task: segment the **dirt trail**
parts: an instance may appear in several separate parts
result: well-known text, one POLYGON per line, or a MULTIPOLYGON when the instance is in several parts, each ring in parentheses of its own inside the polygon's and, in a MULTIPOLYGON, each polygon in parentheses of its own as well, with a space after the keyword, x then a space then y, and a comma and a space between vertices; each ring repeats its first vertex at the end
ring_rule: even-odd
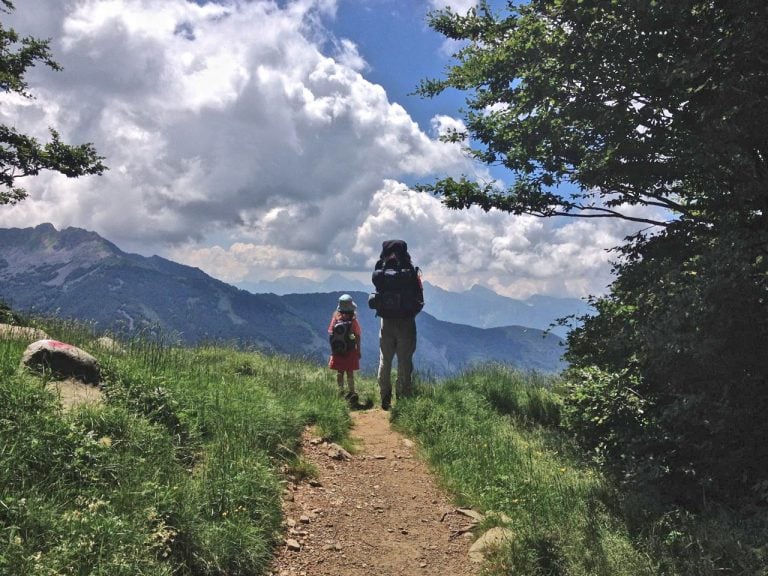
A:
POLYGON ((388 413, 378 409, 353 413, 354 425, 351 436, 359 441, 359 450, 351 457, 308 433, 303 438, 303 456, 317 467, 319 478, 289 486, 285 496, 284 507, 286 520, 285 543, 277 552, 272 573, 277 576, 398 576, 402 575, 469 576, 479 573, 478 565, 469 562, 468 551, 471 541, 468 531, 472 520, 455 509, 421 460, 417 458, 414 444, 390 428, 388 413))

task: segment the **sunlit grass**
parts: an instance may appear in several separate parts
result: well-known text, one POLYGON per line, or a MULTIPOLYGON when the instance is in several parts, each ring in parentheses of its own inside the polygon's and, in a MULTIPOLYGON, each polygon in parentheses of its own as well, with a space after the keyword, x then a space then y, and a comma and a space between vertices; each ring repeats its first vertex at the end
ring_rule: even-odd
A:
POLYGON ((449 381, 441 386, 422 387, 416 399, 399 404, 394 411, 396 424, 418 437, 425 454, 448 489, 459 497, 461 503, 490 514, 487 524, 499 524, 499 517, 509 518, 505 525, 515 534, 509 547, 492 561, 493 573, 605 576, 655 574, 654 567, 645 555, 636 549, 622 525, 608 512, 606 503, 610 498, 610 490, 597 473, 581 464, 567 440, 538 423, 554 424, 558 420, 559 400, 549 389, 551 382, 542 382, 540 377, 497 368, 477 371, 449 381))
MULTIPOLYGON (((95 328, 67 322, 39 323, 54 338, 80 346, 100 359, 105 403, 63 411, 42 378, 18 370, 25 342, 0 338, 0 574, 39 575, 68 574, 137 575, 264 575, 279 535, 281 494, 285 481, 316 477, 317 469, 302 457, 299 442, 304 429, 355 452, 349 410, 338 391, 334 374, 324 366, 216 345, 182 348, 157 339, 118 340, 115 350, 96 345, 95 328)), ((674 576, 765 575, 767 522, 759 510, 746 518, 722 509, 702 514, 655 508, 655 502, 622 493, 583 460, 560 427, 559 379, 489 366, 443 382, 421 380, 416 397, 395 403, 392 415, 396 426, 415 437, 443 483, 461 504, 489 513, 480 530, 496 525, 508 526, 514 535, 508 547, 490 559, 484 570, 490 575, 619 576, 660 574, 674 576)), ((361 401, 379 400, 373 378, 356 378, 361 401)))
MULTIPOLYGON (((326 439, 344 441, 351 423, 347 405, 338 393, 333 372, 315 364, 214 346, 180 348, 158 340, 134 339, 121 342, 115 351, 96 346, 93 327, 55 321, 43 327, 53 338, 77 345, 98 357, 102 368, 105 404, 62 411, 55 396, 44 389, 44 380, 18 370, 25 343, 0 339, 0 574, 58 574, 151 575, 260 574, 266 570, 280 529, 282 473, 290 467, 311 475, 301 464, 298 448, 303 426, 313 425, 326 439)), ((372 382, 360 382, 371 391, 372 382)))
POLYGON ((768 574, 768 518, 759 510, 731 510, 722 506, 696 512, 662 506, 651 490, 630 492, 606 478, 580 454, 558 422, 561 402, 557 392, 561 383, 554 377, 522 373, 498 366, 481 368, 437 385, 420 386, 417 397, 396 405, 392 415, 397 426, 416 436, 426 457, 446 487, 465 505, 490 514, 479 530, 498 524, 508 527, 514 535, 508 546, 485 565, 487 575, 516 574, 562 576, 603 576, 626 575, 713 576, 724 573, 751 576, 768 574))

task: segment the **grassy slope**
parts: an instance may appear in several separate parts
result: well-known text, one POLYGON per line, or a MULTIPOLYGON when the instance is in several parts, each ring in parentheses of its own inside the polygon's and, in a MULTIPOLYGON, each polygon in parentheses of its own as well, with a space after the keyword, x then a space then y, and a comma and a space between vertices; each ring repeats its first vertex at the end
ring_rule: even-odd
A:
POLYGON ((88 334, 61 326, 48 331, 56 338, 77 344, 99 356, 105 376, 106 405, 61 413, 53 395, 45 391, 41 379, 16 372, 25 344, 0 339, 0 574, 105 574, 113 575, 218 574, 262 574, 269 562, 280 522, 281 468, 297 466, 295 450, 303 425, 315 424, 330 438, 343 439, 351 422, 345 405, 338 397, 332 375, 323 367, 219 348, 179 349, 133 341, 124 355, 92 348, 88 334))
POLYGON ((486 512, 496 512, 485 525, 500 524, 498 512, 507 516, 515 536, 511 545, 496 556, 489 574, 513 574, 559 576, 637 576, 648 575, 713 576, 721 574, 768 575, 767 553, 768 520, 764 512, 746 515, 720 507, 694 514, 662 505, 650 495, 621 493, 582 457, 557 425, 560 398, 552 389, 558 379, 545 380, 534 375, 487 367, 444 382, 441 386, 423 387, 417 398, 394 407, 395 425, 418 438, 425 455, 448 488, 465 503, 486 512))
MULTIPOLYGON (((0 574, 208 575, 264 575, 279 530, 281 477, 285 468, 307 472, 295 451, 300 433, 305 424, 316 424, 327 437, 344 441, 350 422, 346 407, 337 394, 334 376, 322 366, 214 347, 179 349, 133 341, 122 354, 92 348, 92 337, 81 329, 64 325, 47 327, 53 337, 77 344, 99 356, 104 368, 107 404, 62 414, 39 378, 17 373, 24 344, 0 339, 0 574)), ((395 424, 416 437, 444 483, 465 505, 506 514, 516 535, 512 545, 493 559, 488 574, 599 576, 659 574, 765 574, 765 522, 748 526, 730 516, 697 518, 674 511, 649 515, 646 509, 628 514, 627 500, 583 461, 558 429, 559 400, 550 387, 555 381, 488 367, 433 386, 422 386, 417 397, 394 407, 395 424)), ((362 396, 373 397, 373 381, 361 379, 362 396)))

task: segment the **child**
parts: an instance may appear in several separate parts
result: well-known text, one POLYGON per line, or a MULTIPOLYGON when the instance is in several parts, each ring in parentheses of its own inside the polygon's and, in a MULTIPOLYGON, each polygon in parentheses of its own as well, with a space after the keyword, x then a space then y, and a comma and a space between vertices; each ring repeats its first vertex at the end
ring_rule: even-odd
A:
POLYGON ((344 394, 344 374, 346 373, 348 391, 345 397, 351 402, 355 402, 357 396, 355 392, 354 377, 354 371, 359 369, 359 362, 361 355, 361 329, 356 317, 356 305, 350 295, 344 294, 339 299, 337 308, 334 312, 329 325, 328 330, 332 351, 329 362, 329 368, 337 371, 337 382, 340 394, 344 394))

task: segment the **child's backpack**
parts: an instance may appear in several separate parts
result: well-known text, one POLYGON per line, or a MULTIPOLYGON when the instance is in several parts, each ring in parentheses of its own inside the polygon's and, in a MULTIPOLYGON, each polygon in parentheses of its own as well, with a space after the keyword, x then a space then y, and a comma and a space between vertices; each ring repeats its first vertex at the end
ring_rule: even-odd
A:
POLYGON ((375 267, 372 277, 376 292, 369 297, 369 307, 375 309, 378 316, 385 318, 407 318, 416 316, 423 309, 423 290, 420 275, 420 270, 412 265, 410 257, 407 251, 407 244, 400 240, 384 241, 381 256, 375 267))
POLYGON ((332 331, 329 335, 329 340, 332 354, 345 354, 355 349, 356 345, 356 336, 353 330, 353 320, 345 317, 341 317, 336 319, 332 327, 332 331))

